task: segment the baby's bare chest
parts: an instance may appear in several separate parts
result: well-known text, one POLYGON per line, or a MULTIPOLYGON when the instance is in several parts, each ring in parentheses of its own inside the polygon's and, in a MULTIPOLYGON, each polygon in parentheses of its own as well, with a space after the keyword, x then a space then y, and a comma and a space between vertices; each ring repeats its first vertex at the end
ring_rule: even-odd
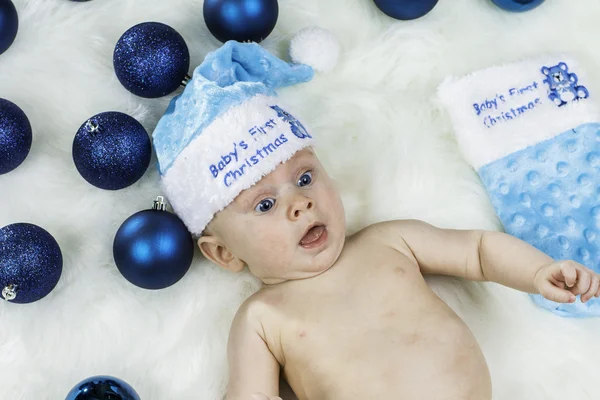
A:
POLYGON ((462 322, 431 290, 417 269, 401 261, 390 259, 384 263, 358 271, 354 274, 333 279, 315 292, 305 292, 296 299, 289 298, 282 315, 285 321, 281 326, 282 347, 286 353, 286 358, 304 358, 307 354, 325 352, 335 354, 337 359, 350 361, 357 358, 365 359, 374 356, 379 357, 396 349, 438 337, 440 331, 456 328, 462 329, 462 322))
POLYGON ((468 328, 430 289, 417 268, 406 258, 392 254, 381 254, 370 259, 371 264, 362 268, 356 263, 362 260, 355 259, 347 266, 347 270, 341 270, 314 286, 292 291, 281 306, 278 342, 273 347, 279 349, 278 359, 285 360, 285 373, 292 386, 310 388, 314 397, 317 392, 339 393, 344 390, 339 384, 347 388, 350 381, 363 382, 367 380, 387 387, 401 377, 410 377, 415 363, 431 362, 431 368, 445 367, 444 359, 451 364, 455 363, 457 354, 465 351, 477 353, 478 349, 468 328))

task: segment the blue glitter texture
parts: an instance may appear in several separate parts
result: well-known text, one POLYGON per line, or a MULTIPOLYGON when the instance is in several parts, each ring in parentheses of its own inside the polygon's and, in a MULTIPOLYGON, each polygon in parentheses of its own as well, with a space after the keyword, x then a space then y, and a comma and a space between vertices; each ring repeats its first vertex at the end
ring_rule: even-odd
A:
POLYGON ((267 37, 272 31, 276 25, 279 13, 279 9, 277 0, 204 0, 203 12, 206 25, 210 32, 219 40, 224 43, 230 40, 234 40, 240 42, 254 42, 259 43, 267 37))
POLYGON ((78 383, 67 395, 65 400, 140 400, 139 396, 131 386, 125 382, 112 376, 95 376, 86 379, 78 383))
POLYGON ((189 50, 182 36, 172 28, 167 25, 156 22, 145 22, 132 27, 124 33, 116 44, 113 56, 113 63, 116 75, 123 86, 128 90, 138 96, 148 98, 156 98, 164 96, 173 92, 181 85, 189 70, 190 60, 189 50))
POLYGON ((31 303, 44 297, 52 291, 58 282, 62 272, 63 257, 59 246, 53 237, 44 229, 32 224, 24 223, 18 223, 6 226, 0 229, 0 291, 10 285, 16 285, 17 297, 10 302, 17 303, 31 303))
POLYGON ((91 184, 101 189, 118 190, 130 186, 142 177, 149 166, 152 150, 150 139, 145 129, 137 120, 126 114, 118 112, 105 112, 93 116, 80 127, 74 139, 72 151, 75 164, 82 177, 91 184))
POLYGON ((16 9, 11 0, 0 0, 0 54, 6 51, 13 43, 18 31, 18 14, 16 9))
POLYGON ((137 213, 128 218, 121 226, 116 234, 113 245, 113 254, 116 265, 123 276, 136 286, 147 289, 161 289, 173 285, 186 274, 192 262, 194 251, 194 241, 183 223, 176 215, 166 211, 152 210, 145 210, 137 213))
POLYGON ((26 158, 31 148, 32 140, 32 129, 28 119, 24 112, 15 104, 7 100, 0 98, 0 175, 10 172, 19 166, 26 158))

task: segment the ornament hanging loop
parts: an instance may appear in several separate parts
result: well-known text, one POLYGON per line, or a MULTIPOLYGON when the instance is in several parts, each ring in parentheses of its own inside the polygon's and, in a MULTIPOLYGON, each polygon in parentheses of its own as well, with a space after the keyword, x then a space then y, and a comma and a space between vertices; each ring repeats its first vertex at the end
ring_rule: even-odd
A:
POLYGON ((189 82, 192 78, 189 74, 186 74, 182 81, 181 85, 185 87, 186 87, 189 82))
POLYGON ((15 299, 17 295, 17 285, 9 284, 11 285, 6 286, 2 291, 2 297, 7 301, 11 301, 15 299))
POLYGON ((167 207, 163 196, 159 196, 155 199, 157 200, 154 200, 152 209, 155 210, 162 211, 166 211, 166 209, 167 207))

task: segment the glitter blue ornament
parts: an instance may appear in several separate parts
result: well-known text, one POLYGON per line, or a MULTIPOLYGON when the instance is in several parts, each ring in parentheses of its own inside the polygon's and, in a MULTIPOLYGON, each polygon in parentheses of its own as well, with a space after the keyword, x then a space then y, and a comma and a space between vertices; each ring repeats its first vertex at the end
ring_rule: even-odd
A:
POLYGON ((497 6, 505 10, 513 12, 523 12, 531 10, 541 5, 545 0, 492 0, 497 6))
POLYGON ((105 112, 93 116, 80 127, 74 139, 72 150, 74 163, 81 176, 91 184, 99 188, 109 190, 118 190, 130 186, 141 178, 149 166, 152 150, 150 138, 142 125, 129 115, 119 112, 105 112))
POLYGON ((383 12, 390 17, 400 20, 413 20, 422 17, 430 12, 435 7, 439 0, 374 0, 375 5, 383 12))
POLYGON ((145 22, 132 27, 123 34, 116 44, 113 55, 113 64, 116 75, 123 86, 137 96, 148 98, 157 98, 170 94, 189 79, 188 73, 190 64, 190 57, 188 48, 183 38, 176 30, 165 24, 156 22, 145 22))
POLYGON ((15 104, 5 99, 0 99, 0 175, 10 172, 19 166, 26 158, 31 148, 32 140, 32 129, 26 114, 15 104))
POLYGON ((155 201, 152 209, 141 211, 128 218, 121 226, 116 233, 113 244, 113 256, 118 269, 127 280, 136 286, 147 289, 163 289, 176 283, 186 274, 192 262, 194 251, 194 243, 191 235, 183 223, 176 215, 166 211, 163 199, 160 195, 155 201))
POLYGON ((234 40, 240 42, 254 42, 259 43, 267 37, 273 30, 278 20, 279 9, 277 0, 204 0, 203 12, 206 25, 210 32, 220 41, 224 43, 229 40, 234 40))
POLYGON ((63 260, 61 251, 58 244, 51 234, 39 226, 27 223, 17 223, 0 228, 0 282, 1 298, 7 301, 15 303, 30 303, 41 299, 51 292, 59 281, 62 271, 63 260))
POLYGON ((0 54, 4 53, 13 43, 18 31, 18 15, 15 7, 11 0, 0 0, 0 54))
POLYGON ((139 396, 133 388, 129 384, 118 378, 110 376, 93 376, 82 381, 75 385, 67 395, 65 400, 140 400, 139 396))

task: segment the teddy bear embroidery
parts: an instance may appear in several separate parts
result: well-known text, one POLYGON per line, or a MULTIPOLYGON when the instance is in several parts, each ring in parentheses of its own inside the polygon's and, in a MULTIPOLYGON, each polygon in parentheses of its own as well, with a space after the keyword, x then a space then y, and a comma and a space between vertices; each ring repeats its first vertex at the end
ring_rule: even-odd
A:
POLYGON ((308 138, 312 138, 312 137, 300 121, 277 105, 274 105, 270 107, 277 112, 278 117, 282 119, 285 122, 289 123, 291 130, 295 136, 301 139, 308 138))
POLYGON ((550 91, 548 96, 551 101, 558 106, 561 107, 570 102, 589 97, 589 92, 585 86, 578 86, 578 78, 576 74, 569 72, 569 68, 567 64, 562 62, 557 65, 550 67, 544 67, 540 70, 546 77, 543 82, 548 84, 550 91))

